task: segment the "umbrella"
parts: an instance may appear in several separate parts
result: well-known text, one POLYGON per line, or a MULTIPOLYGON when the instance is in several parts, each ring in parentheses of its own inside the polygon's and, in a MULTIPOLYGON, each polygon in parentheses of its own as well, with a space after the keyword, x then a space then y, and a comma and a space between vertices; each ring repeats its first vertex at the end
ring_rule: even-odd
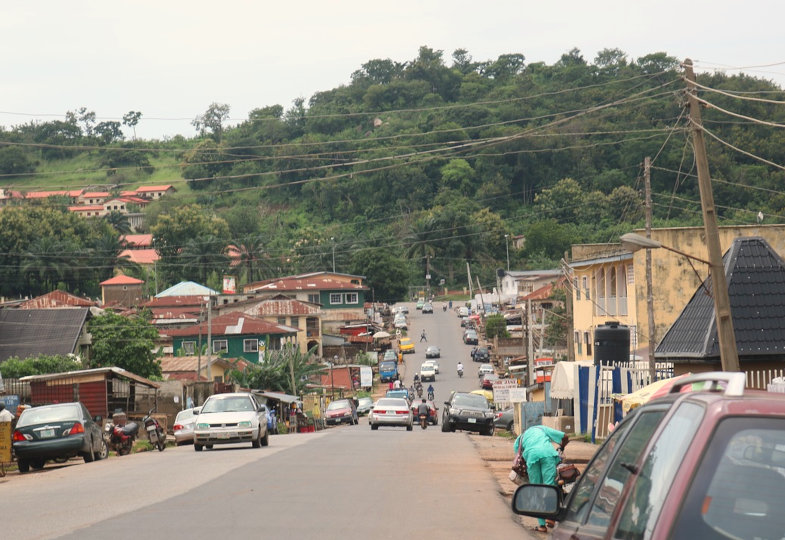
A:
POLYGON ((373 338, 376 339, 388 338, 392 335, 385 331, 380 331, 374 334, 373 333, 373 338))
POLYGON ((682 375, 666 379, 662 379, 657 381, 629 394, 617 397, 616 399, 621 402, 624 415, 632 409, 637 407, 653 399, 667 395, 674 383, 691 374, 687 373, 682 375))

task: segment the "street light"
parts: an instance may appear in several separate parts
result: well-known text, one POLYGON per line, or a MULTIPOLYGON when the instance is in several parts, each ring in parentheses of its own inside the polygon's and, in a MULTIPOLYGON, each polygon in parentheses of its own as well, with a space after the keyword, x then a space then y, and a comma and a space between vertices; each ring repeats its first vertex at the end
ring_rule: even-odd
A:
POLYGON ((505 239, 506 250, 507 266, 508 273, 510 269, 509 254, 508 240, 509 236, 510 235, 506 234, 504 235, 505 239))
MULTIPOLYGON (((713 296, 722 371, 736 371, 740 370, 734 330, 732 322, 731 309, 723 263, 716 264, 665 245, 657 241, 632 233, 627 233, 620 237, 621 245, 633 252, 642 249, 654 249, 661 248, 678 254, 686 258, 695 273, 700 276, 690 260, 696 260, 709 266, 712 282, 712 290, 713 296)), ((649 345, 650 351, 654 344, 650 341, 649 345)), ((650 354, 650 363, 654 355, 650 354)))

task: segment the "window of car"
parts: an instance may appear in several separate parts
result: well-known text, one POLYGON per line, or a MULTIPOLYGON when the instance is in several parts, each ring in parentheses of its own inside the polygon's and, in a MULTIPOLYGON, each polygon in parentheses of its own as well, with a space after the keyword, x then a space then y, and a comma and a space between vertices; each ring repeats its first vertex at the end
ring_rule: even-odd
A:
POLYGON ((398 399, 386 399, 382 398, 384 399, 379 399, 376 403, 375 408, 382 407, 402 407, 400 406, 407 407, 405 401, 398 399))
POLYGON ((701 461, 674 526, 695 538, 719 537, 728 538, 781 538, 785 529, 785 514, 782 510, 781 502, 785 496, 785 421, 781 417, 728 417, 719 423, 701 461))
POLYGON ((488 402, 484 397, 477 394, 456 394, 452 401, 452 406, 466 406, 488 408, 488 402))
POLYGON ((691 402, 683 402, 676 410, 666 423, 635 478, 631 493, 626 502, 615 537, 633 540, 647 538, 653 530, 674 478, 696 432, 701 424, 705 412, 704 405, 691 402))
POLYGON ((335 400, 337 401, 333 401, 328 405, 327 410, 334 410, 338 409, 351 408, 350 404, 348 400, 335 400))
POLYGON ((51 422, 77 419, 81 417, 80 412, 79 404, 74 404, 51 406, 43 406, 30 408, 25 410, 20 417, 17 423, 17 427, 21 427, 51 422))
POLYGON ((636 415, 621 423, 611 434, 605 444, 601 447, 575 487, 567 507, 565 521, 583 523, 591 513, 591 523, 607 527, 613 505, 618 498, 623 482, 631 472, 620 465, 623 463, 634 463, 666 412, 664 409, 652 409, 636 415), (609 465, 617 467, 612 474, 603 476, 609 465))
POLYGON ((194 413, 194 409, 190 408, 192 409, 187 409, 180 411, 177 415, 175 419, 175 423, 180 423, 191 419, 195 416, 194 413))

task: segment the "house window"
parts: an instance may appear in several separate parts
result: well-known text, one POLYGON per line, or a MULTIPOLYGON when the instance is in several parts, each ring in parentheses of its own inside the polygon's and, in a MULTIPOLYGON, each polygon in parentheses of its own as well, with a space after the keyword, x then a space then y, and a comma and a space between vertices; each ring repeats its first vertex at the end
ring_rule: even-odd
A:
POLYGON ((338 293, 330 293, 329 300, 330 298, 330 304, 341 304, 342 302, 342 294, 338 293))
POLYGON ((320 298, 319 294, 310 294, 309 292, 308 297, 308 302, 316 304, 320 303, 320 298))
POLYGON ((291 317, 290 320, 290 326, 294 328, 298 328, 299 330, 299 317, 291 317))
POLYGON ((243 352, 247 353, 254 352, 258 352, 258 339, 243 339, 243 352))
POLYGON ((592 341, 591 341, 589 332, 584 332, 584 340, 586 344, 586 352, 587 356, 592 356, 592 341))
POLYGON ((573 279, 573 288, 575 292, 576 301, 581 299, 581 294, 580 289, 578 286, 578 279, 577 277, 573 279))
POLYGON ((286 325, 286 317, 278 317, 277 320, 278 324, 282 325, 286 325))
POLYGON ((212 345, 213 353, 215 354, 228 353, 228 344, 227 340, 213 340, 212 345))
POLYGON ((358 302, 358 293, 346 293, 345 298, 345 303, 348 304, 357 304, 358 302))
POLYGON ((581 335, 579 331, 575 331, 574 334, 574 340, 576 344, 577 354, 582 354, 582 347, 581 338, 580 340, 581 335))
POLYGON ((194 341, 183 341, 182 344, 182 348, 185 354, 188 355, 194 355, 195 353, 196 342, 194 341))

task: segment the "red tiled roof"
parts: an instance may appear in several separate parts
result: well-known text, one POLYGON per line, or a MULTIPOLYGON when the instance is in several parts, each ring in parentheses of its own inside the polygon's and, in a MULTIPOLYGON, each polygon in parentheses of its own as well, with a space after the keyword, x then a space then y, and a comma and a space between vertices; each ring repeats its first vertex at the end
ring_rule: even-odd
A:
POLYGON ((122 235, 120 238, 120 242, 130 248, 133 247, 144 248, 152 246, 152 234, 129 234, 127 235, 122 235))
POLYGON ((130 261, 140 265, 153 265, 160 257, 155 249, 126 249, 120 253, 120 257, 127 257, 130 261))
POLYGON ((26 193, 25 198, 31 199, 52 197, 53 196, 69 196, 69 191, 38 191, 36 192, 30 192, 26 193))
POLYGON ((122 196, 117 199, 129 203, 136 204, 142 206, 149 205, 150 201, 146 199, 140 198, 133 196, 122 196))
POLYGON ((174 187, 171 185, 160 185, 158 186, 142 186, 136 189, 136 193, 150 192, 154 192, 165 191, 174 187))
POLYGON ((133 285, 140 284, 144 283, 144 281, 124 275, 119 275, 104 281, 100 283, 101 286, 110 285, 133 285))
POLYGON ((329 277, 315 276, 302 278, 294 277, 284 278, 249 284, 244 287, 245 292, 256 291, 291 291, 312 290, 316 291, 323 290, 368 290, 367 286, 335 279, 329 277))
MULTIPOLYGON (((277 335, 293 333, 291 328, 259 319, 240 312, 234 312, 221 315, 212 319, 211 324, 211 331, 213 336, 222 335, 257 335, 264 334, 277 335)), ((169 336, 178 337, 182 336, 207 335, 208 324, 206 320, 199 325, 195 325, 187 328, 166 330, 161 332, 169 336)))
POLYGON ((88 192, 81 195, 83 196, 81 197, 88 198, 109 197, 111 193, 107 192, 88 192))
POLYGON ((125 197, 131 197, 136 196, 137 192, 136 190, 131 190, 133 191, 122 191, 120 194, 120 196, 125 197))

